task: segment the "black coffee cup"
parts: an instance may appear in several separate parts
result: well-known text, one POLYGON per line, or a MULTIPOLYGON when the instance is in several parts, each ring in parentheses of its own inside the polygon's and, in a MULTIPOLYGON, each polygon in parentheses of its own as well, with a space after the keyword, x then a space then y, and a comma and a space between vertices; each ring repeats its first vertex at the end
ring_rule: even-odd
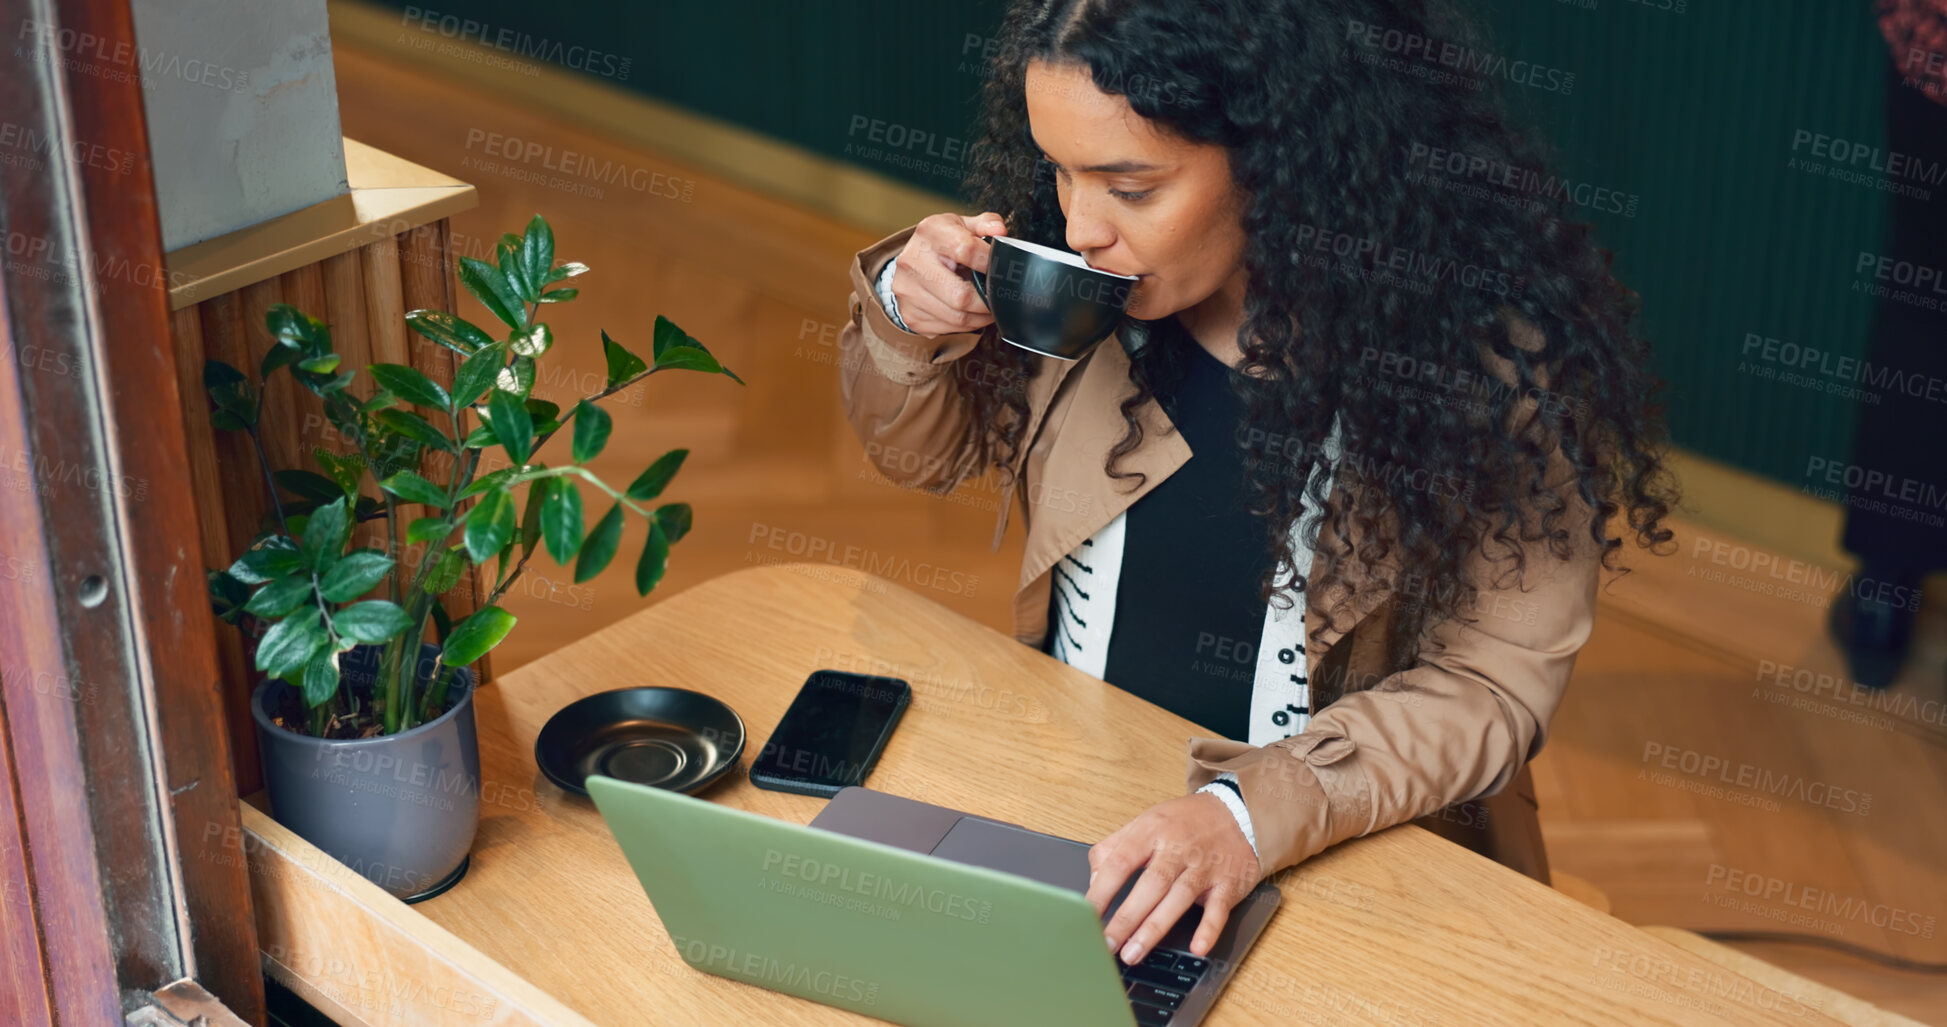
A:
POLYGON ((1115 330, 1132 298, 1137 277, 1091 269, 1079 254, 1005 236, 982 238, 992 246, 988 273, 970 272, 977 291, 992 312, 1003 341, 1042 355, 1070 361, 1079 359, 1115 330))

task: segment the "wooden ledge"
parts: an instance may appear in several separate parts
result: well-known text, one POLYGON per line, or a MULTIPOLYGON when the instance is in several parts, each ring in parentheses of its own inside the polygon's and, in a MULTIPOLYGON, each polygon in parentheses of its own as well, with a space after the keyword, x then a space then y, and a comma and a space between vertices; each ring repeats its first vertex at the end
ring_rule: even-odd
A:
POLYGON ((350 192, 266 221, 165 254, 171 310, 177 310, 473 208, 479 204, 475 186, 346 137, 343 141, 350 192))

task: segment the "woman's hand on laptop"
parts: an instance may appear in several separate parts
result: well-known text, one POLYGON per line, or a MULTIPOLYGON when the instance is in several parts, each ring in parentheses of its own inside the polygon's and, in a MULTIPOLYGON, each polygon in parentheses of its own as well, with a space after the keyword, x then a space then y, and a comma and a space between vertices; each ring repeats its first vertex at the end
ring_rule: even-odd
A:
POLYGON ((1100 916, 1133 872, 1142 871, 1139 879, 1106 928, 1105 939, 1126 965, 1139 962, 1194 903, 1201 903, 1205 911, 1189 948, 1196 957, 1208 956, 1233 908, 1260 880, 1258 858, 1226 804, 1211 794, 1195 793, 1158 804, 1089 849, 1092 876, 1086 894, 1100 916))

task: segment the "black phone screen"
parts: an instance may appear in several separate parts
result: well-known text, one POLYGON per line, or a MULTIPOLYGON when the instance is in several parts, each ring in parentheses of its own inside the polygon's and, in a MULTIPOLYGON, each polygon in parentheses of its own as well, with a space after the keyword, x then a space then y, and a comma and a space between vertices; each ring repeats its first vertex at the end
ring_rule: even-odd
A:
POLYGON ((749 770, 752 782, 764 787, 807 794, 830 795, 844 787, 861 784, 911 697, 910 685, 898 678, 821 670, 812 673, 749 770))

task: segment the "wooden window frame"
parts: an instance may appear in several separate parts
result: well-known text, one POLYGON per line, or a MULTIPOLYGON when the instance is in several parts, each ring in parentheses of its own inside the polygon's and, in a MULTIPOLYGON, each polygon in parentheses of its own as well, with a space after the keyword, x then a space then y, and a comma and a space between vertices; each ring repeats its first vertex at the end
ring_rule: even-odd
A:
POLYGON ((201 1014, 215 1023, 264 1023, 263 986, 216 655, 182 416, 136 39, 128 0, 0 0, 18 56, 0 64, 0 120, 41 143, 0 152, 0 222, 7 244, 0 274, 0 730, 0 924, 0 1021, 30 1025, 173 1022, 201 1014), (104 150, 135 155, 132 172, 85 155, 104 150))

